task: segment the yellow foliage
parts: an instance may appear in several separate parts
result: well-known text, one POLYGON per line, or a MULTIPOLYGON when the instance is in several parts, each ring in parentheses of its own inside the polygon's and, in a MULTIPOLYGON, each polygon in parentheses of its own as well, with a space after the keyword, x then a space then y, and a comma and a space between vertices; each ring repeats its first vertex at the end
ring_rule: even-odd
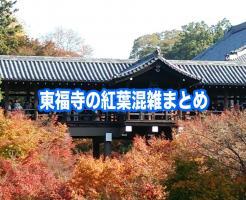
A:
POLYGON ((148 141, 147 145, 147 141, 141 138, 137 137, 134 142, 132 150, 119 158, 114 158, 103 160, 102 159, 96 160, 89 156, 81 155, 80 159, 75 168, 72 180, 71 180, 70 184, 76 198, 95 199, 139 199, 140 196, 143 199, 163 199, 165 196, 164 189, 161 184, 161 181, 165 179, 168 173, 171 169, 171 164, 172 162, 170 158, 174 147, 169 141, 154 138, 148 141))
POLYGON ((44 134, 44 130, 37 129, 37 127, 35 126, 33 121, 27 119, 23 116, 20 114, 14 114, 10 117, 5 117, 2 110, 1 112, 0 110, 0 156, 7 158, 14 157, 24 157, 26 154, 37 146, 40 139, 44 134))

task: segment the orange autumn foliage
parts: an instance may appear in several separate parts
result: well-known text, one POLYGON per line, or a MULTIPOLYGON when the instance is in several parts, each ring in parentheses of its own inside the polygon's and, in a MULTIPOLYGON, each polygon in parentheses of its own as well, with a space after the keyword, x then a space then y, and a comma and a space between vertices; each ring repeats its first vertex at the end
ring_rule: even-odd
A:
POLYGON ((174 142, 172 145, 170 141, 154 138, 148 141, 140 137, 136 137, 133 144, 133 148, 126 154, 117 158, 106 159, 104 162, 103 159, 95 160, 89 156, 81 156, 79 162, 76 167, 70 184, 76 198, 95 199, 101 198, 104 199, 137 199, 141 196, 141 199, 163 199, 165 196, 164 190, 160 182, 165 179, 171 167, 172 162, 171 157, 171 153, 174 148, 174 142))
POLYGON ((233 173, 240 174, 246 176, 246 115, 246 111, 242 112, 230 111, 232 112, 227 111, 219 115, 212 115, 201 118, 197 118, 191 121, 181 121, 180 125, 184 127, 184 131, 182 132, 181 136, 188 142, 187 145, 183 145, 183 149, 188 149, 191 142, 194 149, 189 151, 194 153, 199 154, 207 158, 211 158, 217 161, 222 165, 233 171, 233 173))
POLYGON ((220 116, 210 116, 189 121, 181 122, 184 128, 183 132, 179 133, 172 142, 154 137, 148 140, 137 136, 134 140, 131 150, 124 154, 118 154, 114 153, 112 157, 105 160, 101 159, 96 160, 90 154, 72 154, 73 145, 66 126, 57 123, 55 119, 48 118, 37 121, 31 121, 20 113, 14 113, 6 118, 1 111, 0 114, 0 199, 12 200, 19 199, 55 200, 86 199, 144 199, 148 200, 163 199, 172 200, 178 196, 182 198, 186 195, 187 199, 202 199, 217 199, 221 195, 227 199, 234 199, 243 196, 245 191, 245 176, 240 160, 245 161, 245 149, 244 142, 246 113, 225 113, 220 116), (231 149, 236 150, 240 157, 236 157, 231 149), (230 172, 232 168, 234 173, 230 172))
MULTIPOLYGON (((229 171, 224 167, 224 163, 218 162, 224 159, 216 160, 215 154, 204 154, 204 146, 210 144, 204 137, 215 137, 217 134, 226 130, 227 133, 216 137, 222 141, 226 141, 230 138, 229 142, 238 141, 234 144, 238 145, 242 138, 238 138, 238 134, 245 135, 245 124, 242 124, 244 117, 243 113, 225 113, 220 116, 208 116, 202 119, 198 118, 194 120, 182 122, 184 129, 172 142, 156 138, 147 141, 139 137, 135 138, 132 149, 126 154, 106 160, 95 160, 89 156, 82 155, 74 170, 73 177, 70 183, 73 193, 73 197, 84 199, 173 199, 186 195, 186 199, 193 198, 205 198, 217 199, 218 195, 230 199, 235 199, 244 194, 244 178, 241 176, 231 176, 229 171), (181 161, 181 170, 177 170, 180 166, 176 163, 181 161), (231 133, 237 127, 239 131, 231 133), (194 163, 195 168, 191 167, 194 163)), ((220 149, 222 145, 216 146, 214 143, 211 149, 220 149)), ((243 143, 236 148, 243 148, 243 143)), ((239 151, 241 156, 245 151, 239 151)))
POLYGON ((55 173, 43 162, 37 159, 37 155, 33 154, 24 159, 18 160, 6 160, 0 159, 0 199, 8 200, 23 199, 59 199, 64 199, 68 200, 71 199, 71 192, 69 187, 66 182, 63 181, 55 175, 55 173))
POLYGON ((245 199, 246 197, 246 142, 246 112, 232 111, 227 111, 219 115, 213 115, 198 117, 193 120, 187 121, 180 121, 179 125, 183 127, 181 133, 176 132, 176 140, 177 146, 175 156, 176 163, 174 166, 175 172, 170 173, 168 178, 169 186, 167 186, 168 199, 173 200, 181 198, 188 199, 226 199, 230 200, 245 199))
POLYGON ((4 116, 2 111, 0 111, 0 195, 0 199, 12 200, 13 199, 71 199, 71 191, 67 183, 73 168, 75 158, 71 151, 72 145, 72 141, 65 126, 58 123, 58 125, 54 119, 46 119, 38 121, 33 121, 27 118, 21 113, 13 113, 7 117, 4 116))

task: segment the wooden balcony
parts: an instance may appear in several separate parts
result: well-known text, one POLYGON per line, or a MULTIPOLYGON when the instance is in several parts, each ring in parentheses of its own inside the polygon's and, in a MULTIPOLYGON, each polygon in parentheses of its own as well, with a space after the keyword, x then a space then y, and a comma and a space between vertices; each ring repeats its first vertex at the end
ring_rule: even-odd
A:
MULTIPOLYGON (((88 111, 86 111, 79 113, 74 112, 66 113, 38 113, 38 117, 41 118, 46 116, 47 117, 52 115, 56 115, 59 122, 66 123, 71 126, 90 124, 99 124, 103 125, 107 124, 134 123, 134 122, 139 123, 148 123, 159 122, 157 123, 166 122, 171 122, 175 123, 179 120, 187 120, 191 119, 200 114, 199 112, 190 112, 174 111, 154 112, 156 113, 146 112, 147 113, 141 112, 134 112, 120 113, 106 112, 108 113, 88 111)), ((35 109, 26 109, 22 110, 29 118, 34 118, 35 113, 35 109)), ((221 114, 222 111, 207 111, 203 113, 203 115, 216 114, 221 114)))
POLYGON ((214 111, 208 111, 203 113, 193 112, 181 112, 179 111, 167 112, 145 113, 141 112, 119 113, 114 113, 110 112, 106 113, 100 112, 84 111, 80 113, 73 112, 69 113, 39 113, 34 109, 28 109, 20 111, 25 113, 29 117, 32 119, 39 118, 48 118, 54 116, 56 116, 59 122, 64 123, 68 125, 71 136, 76 137, 94 137, 98 136, 102 137, 107 132, 112 132, 114 137, 121 137, 124 135, 132 136, 135 134, 146 134, 150 132, 153 126, 158 126, 160 133, 168 128, 177 127, 177 120, 190 120, 196 116, 203 116, 209 114, 219 114, 222 112, 214 111), (132 126, 132 133, 126 135, 126 126, 132 126))

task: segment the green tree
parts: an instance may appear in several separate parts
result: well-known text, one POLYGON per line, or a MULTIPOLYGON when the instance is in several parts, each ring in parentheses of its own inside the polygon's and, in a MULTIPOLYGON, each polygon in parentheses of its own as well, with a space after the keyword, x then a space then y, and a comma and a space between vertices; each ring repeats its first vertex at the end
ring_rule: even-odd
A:
POLYGON ((130 56, 130 58, 140 58, 152 52, 158 46, 160 47, 165 58, 170 59, 191 59, 219 40, 229 28, 231 25, 227 19, 223 19, 216 24, 211 26, 207 25, 204 21, 200 22, 192 22, 186 25, 182 26, 181 31, 176 30, 161 32, 163 33, 156 33, 142 36, 136 39, 133 46, 130 56))
POLYGON ((157 48, 155 47, 160 47, 162 51, 162 53, 166 55, 171 50, 173 45, 178 41, 180 31, 176 30, 172 30, 170 31, 166 31, 159 33, 155 33, 142 36, 138 38, 134 41, 134 43, 130 56, 130 58, 140 58, 152 52, 157 48))
POLYGON ((0 54, 11 54, 16 51, 17 48, 19 44, 21 38, 23 34, 23 30, 22 27, 14 16, 14 13, 18 10, 14 8, 16 1, 2 0, 0 0, 0 54))
POLYGON ((192 160, 188 160, 178 159, 175 163, 175 172, 169 175, 165 184, 166 191, 168 195, 168 200, 208 200, 206 199, 215 200, 235 200, 239 199, 239 189, 225 170, 219 166, 212 160, 207 161, 203 163, 192 160))
POLYGON ((219 21, 216 25, 212 26, 211 27, 212 32, 214 35, 214 39, 213 43, 214 43, 219 40, 219 39, 223 37, 224 33, 231 27, 231 25, 230 21, 225 18, 223 20, 219 21))
POLYGON ((194 22, 190 23, 189 24, 182 27, 182 31, 180 34, 180 39, 179 41, 175 43, 173 47, 169 53, 169 57, 173 59, 191 59, 215 43, 221 38, 223 37, 225 31, 230 27, 230 23, 228 20, 224 19, 223 20, 218 22, 217 24, 213 26, 208 26, 204 21, 195 23, 194 22))

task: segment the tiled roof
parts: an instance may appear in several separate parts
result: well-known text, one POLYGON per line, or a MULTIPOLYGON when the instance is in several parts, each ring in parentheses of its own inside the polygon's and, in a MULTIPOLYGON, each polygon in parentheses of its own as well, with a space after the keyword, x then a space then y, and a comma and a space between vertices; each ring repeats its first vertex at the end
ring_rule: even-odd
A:
POLYGON ((119 78, 129 76, 142 71, 146 71, 154 66, 152 64, 159 60, 160 61, 165 65, 163 66, 170 68, 170 69, 189 77, 193 79, 199 80, 200 79, 196 76, 190 73, 186 73, 188 72, 184 70, 175 66, 175 65, 171 63, 160 55, 160 50, 158 50, 153 53, 139 60, 132 64, 133 65, 129 68, 116 75, 115 74, 115 78, 119 78))
POLYGON ((246 45, 243 46, 231 52, 229 52, 231 53, 227 55, 227 60, 230 60, 242 62, 246 62, 246 45))
POLYGON ((160 67, 165 67, 192 79, 197 80, 204 84, 213 85, 242 85, 246 86, 246 62, 232 61, 198 61, 176 60, 167 60, 160 55, 160 52, 157 51, 139 60, 126 60, 104 59, 91 59, 69 58, 39 57, 2 56, 0 56, 0 77, 2 80, 17 81, 36 81, 69 82, 105 82, 130 76, 136 76, 141 73, 143 73, 156 66, 157 61, 160 67))
POLYGON ((196 56, 193 60, 214 60, 221 61, 226 60, 226 57, 230 52, 243 46, 246 45, 246 22, 243 23, 236 26, 231 27, 227 33, 225 34, 223 38, 200 54, 196 56))
POLYGON ((0 56, 0 78, 6 80, 10 80, 39 81, 48 81, 71 82, 101 82, 109 80, 115 75, 130 67, 133 60, 123 60, 101 59, 91 59, 69 58, 40 57, 32 57, 10 56, 0 56))
POLYGON ((239 56, 235 59, 234 60, 234 61, 245 62, 246 64, 246 54, 239 56))
POLYGON ((246 63, 241 62, 225 61, 199 61, 177 60, 170 60, 170 62, 181 69, 201 78, 203 84, 214 85, 246 85, 246 63))

